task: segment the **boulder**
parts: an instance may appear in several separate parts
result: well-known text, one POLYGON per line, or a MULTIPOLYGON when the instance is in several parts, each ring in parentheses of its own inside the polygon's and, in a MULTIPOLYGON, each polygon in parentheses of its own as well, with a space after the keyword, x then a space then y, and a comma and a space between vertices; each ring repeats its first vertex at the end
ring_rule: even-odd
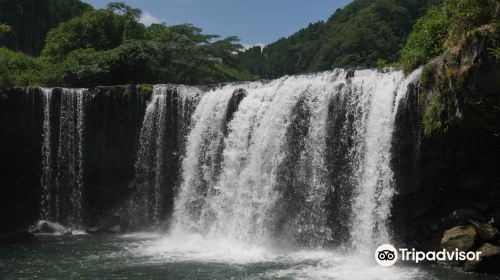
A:
POLYGON ((123 230, 122 226, 117 224, 118 225, 113 225, 105 227, 101 226, 90 227, 86 229, 86 233, 91 234, 105 234, 103 233, 117 234, 121 233, 123 230))
POLYGON ((477 233, 480 238, 486 241, 493 239, 498 233, 497 229, 491 225, 487 223, 481 223, 477 221, 473 220, 468 221, 473 225, 477 233))
POLYGON ((454 251, 456 248, 460 251, 466 251, 470 250, 473 246, 475 242, 476 238, 476 229, 472 226, 458 226, 453 228, 446 231, 445 232, 441 240, 441 247, 449 251, 454 251))
POLYGON ((105 232, 105 230, 101 227, 91 227, 86 229, 86 233, 91 234, 100 234, 105 232))
POLYGON ((493 245, 489 243, 486 243, 480 247, 477 251, 482 253, 479 256, 479 260, 469 260, 465 262, 464 266, 465 270, 474 272, 495 273, 500 273, 500 247, 493 245))
POLYGON ((104 215, 101 216, 96 224, 92 227, 86 228, 86 232, 90 234, 97 234, 106 233, 117 234, 123 232, 127 226, 127 222, 118 211, 116 213, 104 215))
POLYGON ((70 235, 72 234, 71 230, 57 223, 52 222, 44 220, 41 220, 37 222, 34 232, 39 233, 60 234, 66 235, 70 235))
POLYGON ((110 227, 107 229, 108 234, 109 233, 117 234, 122 232, 122 227, 119 225, 115 225, 110 227))

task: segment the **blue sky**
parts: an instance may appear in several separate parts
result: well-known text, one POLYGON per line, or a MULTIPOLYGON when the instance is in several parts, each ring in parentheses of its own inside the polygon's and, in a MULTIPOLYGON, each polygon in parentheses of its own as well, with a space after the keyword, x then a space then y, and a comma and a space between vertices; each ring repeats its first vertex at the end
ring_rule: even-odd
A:
MULTIPOLYGON (((203 29, 204 33, 217 34, 222 36, 235 35, 240 37, 241 43, 245 45, 268 44, 282 37, 289 36, 302 27, 306 27, 309 23, 327 19, 338 8, 344 6, 352 0, 125 0, 126 4, 143 10, 142 22, 147 23, 160 21, 170 25, 185 23, 191 23, 203 29)), ((98 8, 104 7, 110 0, 82 0, 98 8)))

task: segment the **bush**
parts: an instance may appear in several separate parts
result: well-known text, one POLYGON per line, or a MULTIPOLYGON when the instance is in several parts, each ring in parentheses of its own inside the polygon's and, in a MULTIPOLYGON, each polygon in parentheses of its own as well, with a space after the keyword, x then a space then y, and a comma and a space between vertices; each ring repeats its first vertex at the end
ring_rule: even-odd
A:
POLYGON ((124 27, 123 19, 111 11, 107 10, 93 10, 62 24, 50 31, 47 35, 45 47, 42 51, 42 55, 60 60, 72 51, 80 49, 86 49, 105 50, 114 48, 120 45, 122 42, 124 27))
POLYGON ((491 24, 498 20, 500 3, 498 0, 445 0, 440 6, 429 10, 426 15, 417 21, 404 47, 401 52, 401 63, 406 71, 410 71, 425 63, 446 49, 457 44, 465 34, 474 30, 485 24, 491 24))
POLYGON ((416 22, 412 33, 410 34, 405 46, 401 52, 401 62, 405 70, 409 71, 416 68, 440 53, 444 50, 444 42, 448 35, 448 29, 450 25, 450 21, 447 17, 444 9, 440 8, 431 8, 427 14, 416 22))
POLYGON ((42 67, 38 60, 20 52, 16 52, 9 50, 5 48, 0 48, 0 88, 23 84, 36 84, 36 72, 42 67))
POLYGON ((191 84, 214 83, 246 79, 255 79, 255 77, 237 68, 236 53, 243 47, 237 43, 238 38, 230 37, 216 41, 217 35, 203 34, 201 29, 188 24, 169 26, 162 24, 154 24, 147 28, 138 21, 141 12, 137 9, 133 9, 122 3, 111 2, 106 9, 90 10, 84 14, 59 25, 48 33, 46 44, 41 56, 37 59, 5 50, 4 61, 1 66, 2 74, 2 85, 26 85, 39 84, 47 86, 88 87, 103 85, 150 83, 180 83, 191 84))
POLYGON ((153 82, 155 79, 154 73, 157 66, 155 59, 156 53, 154 46, 146 41, 132 41, 121 45, 115 49, 103 51, 97 51, 93 49, 81 49, 70 52, 63 61, 55 64, 47 63, 42 71, 43 83, 52 86, 71 86, 88 87, 100 85, 108 85, 132 83, 144 83, 153 82))

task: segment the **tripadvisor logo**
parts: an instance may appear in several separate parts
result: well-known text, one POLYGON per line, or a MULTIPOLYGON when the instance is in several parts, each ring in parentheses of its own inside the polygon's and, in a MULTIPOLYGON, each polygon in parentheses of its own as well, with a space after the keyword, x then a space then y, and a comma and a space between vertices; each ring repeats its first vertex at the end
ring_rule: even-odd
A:
POLYGON ((378 247, 375 253, 375 259, 378 264, 385 267, 389 267, 393 265, 397 262, 398 257, 398 253, 395 247, 389 244, 385 244, 378 247))
POLYGON ((393 246, 389 244, 385 244, 378 247, 375 252, 375 259, 378 264, 384 267, 389 267, 394 265, 398 260, 418 263, 422 261, 453 261, 478 260, 482 252, 467 252, 457 250, 453 251, 448 251, 444 249, 440 251, 430 251, 426 252, 406 249, 407 248, 399 248, 399 251, 393 246))

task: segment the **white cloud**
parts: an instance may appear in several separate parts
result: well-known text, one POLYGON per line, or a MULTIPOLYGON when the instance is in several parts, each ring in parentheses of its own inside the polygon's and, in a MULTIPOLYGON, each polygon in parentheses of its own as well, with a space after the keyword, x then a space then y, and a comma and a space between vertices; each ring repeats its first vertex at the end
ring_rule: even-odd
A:
POLYGON ((143 11, 143 12, 139 21, 144 24, 144 25, 149 26, 154 23, 159 23, 163 22, 163 21, 159 19, 147 11, 143 11))
POLYGON ((245 43, 241 44, 242 45, 244 50, 247 50, 251 48, 257 46, 261 46, 259 47, 263 48, 267 45, 262 43, 250 44, 243 44, 245 43))

